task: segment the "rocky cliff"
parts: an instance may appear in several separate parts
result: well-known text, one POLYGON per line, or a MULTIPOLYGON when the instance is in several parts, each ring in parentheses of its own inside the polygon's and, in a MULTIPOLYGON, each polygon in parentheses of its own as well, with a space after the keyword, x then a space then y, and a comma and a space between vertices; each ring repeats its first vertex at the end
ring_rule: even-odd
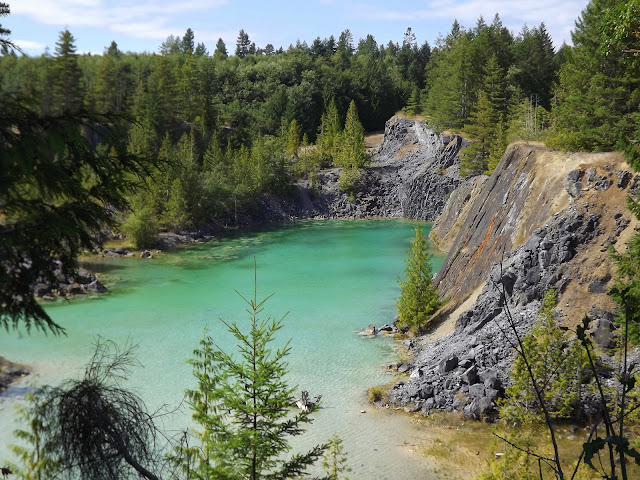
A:
POLYGON ((299 182, 290 197, 266 197, 261 201, 260 218, 267 221, 278 221, 302 218, 359 218, 382 217, 417 219, 431 221, 439 216, 450 193, 467 182, 459 177, 458 153, 464 141, 458 136, 445 136, 432 131, 425 123, 393 116, 386 124, 382 145, 372 154, 370 166, 364 169, 361 188, 352 203, 338 187, 339 168, 319 172, 319 186, 313 191, 307 182, 299 182))
POLYGON ((390 394, 392 403, 427 413, 430 409, 460 410, 475 418, 494 413, 495 401, 507 383, 512 354, 505 314, 503 291, 519 332, 525 333, 535 321, 540 300, 551 285, 560 292, 559 310, 566 324, 576 323, 586 313, 601 319, 600 327, 609 330, 612 306, 605 291, 614 271, 606 251, 610 245, 621 250, 634 229, 640 228, 625 207, 625 199, 630 191, 640 188, 640 176, 632 174, 629 167, 618 154, 565 154, 530 145, 516 145, 509 148, 492 176, 485 180, 481 179, 452 195, 444 211, 463 218, 440 218, 435 237, 446 244, 445 227, 457 234, 447 258, 435 279, 442 296, 450 298, 450 303, 439 315, 439 320, 452 325, 452 332, 439 338, 423 339, 423 345, 415 350, 409 381, 399 383, 390 394))
POLYGON ((562 320, 571 327, 586 313, 597 319, 598 336, 604 347, 610 342, 614 307, 606 292, 614 271, 607 252, 610 245, 621 250, 634 230, 640 228, 624 205, 629 192, 640 187, 640 176, 634 175, 618 153, 589 154, 553 152, 538 145, 520 144, 510 146, 492 175, 462 180, 459 175, 458 153, 464 141, 458 136, 448 137, 433 132, 420 122, 393 117, 387 122, 383 142, 372 157, 371 166, 364 171, 361 191, 352 203, 338 188, 339 168, 320 173, 320 188, 314 194, 304 182, 299 184, 293 197, 264 199, 263 210, 264 219, 398 217, 435 221, 431 234, 432 242, 449 255, 435 278, 441 296, 450 300, 436 315, 437 330, 426 337, 407 342, 414 359, 401 367, 411 377, 398 383, 389 394, 390 404, 426 413, 432 409, 459 410, 474 418, 496 415, 495 400, 504 393, 513 356, 505 315, 507 306, 520 334, 527 332, 536 319, 540 301, 549 286, 560 291, 559 309, 562 320))

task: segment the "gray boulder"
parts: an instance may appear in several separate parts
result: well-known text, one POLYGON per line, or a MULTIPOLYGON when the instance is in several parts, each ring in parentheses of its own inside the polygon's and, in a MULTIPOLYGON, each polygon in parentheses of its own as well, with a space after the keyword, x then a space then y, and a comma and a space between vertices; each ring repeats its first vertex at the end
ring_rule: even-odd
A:
POLYGON ((423 385, 420 390, 419 393, 420 398, 426 400, 432 398, 434 395, 434 388, 430 385, 423 385))
POLYGON ((458 365, 458 357, 456 356, 451 356, 451 357, 443 359, 440 363, 439 368, 440 373, 446 373, 454 370, 458 365))
POLYGON ((107 289, 100 281, 96 279, 85 287, 87 291, 98 293, 103 293, 107 291, 107 289))
POLYGON ((461 380, 469 385, 473 385, 477 383, 478 383, 479 379, 477 366, 473 365, 464 372, 461 377, 461 380))
POLYGON ((480 398, 485 396, 485 388, 483 384, 477 383, 478 384, 471 385, 469 388, 469 396, 473 398, 480 398))
POLYGON ((584 175, 584 171, 580 169, 576 169, 569 172, 565 179, 565 188, 569 195, 573 197, 578 197, 581 195, 584 175))
POLYGON ((592 333, 594 341, 597 345, 605 349, 611 349, 615 348, 617 344, 616 340, 617 336, 615 333, 615 324, 610 320, 605 318, 601 318, 596 320, 592 329, 592 333))
POLYGON ((492 400, 486 397, 485 397, 475 399, 468 405, 464 409, 464 414, 466 417, 478 420, 482 418, 487 415, 491 414, 495 409, 495 405, 492 400))

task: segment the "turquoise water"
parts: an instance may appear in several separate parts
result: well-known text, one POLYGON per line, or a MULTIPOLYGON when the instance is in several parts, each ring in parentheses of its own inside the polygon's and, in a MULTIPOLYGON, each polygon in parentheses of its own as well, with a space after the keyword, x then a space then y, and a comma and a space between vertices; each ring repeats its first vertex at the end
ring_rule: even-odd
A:
MULTIPOLYGON (((80 376, 96 335, 122 343, 129 341, 138 345, 138 357, 143 366, 133 372, 127 385, 139 393, 153 410, 163 405, 173 407, 181 403, 184 390, 195 385, 187 362, 207 327, 219 346, 231 352, 234 342, 218 318, 248 325, 244 304, 234 289, 249 297, 253 291, 253 263, 256 258, 259 299, 276 292, 266 305, 265 314, 276 318, 288 313, 277 340, 280 344, 291 338, 290 383, 323 397, 323 405, 299 446, 306 447, 323 442, 336 433, 344 439, 353 471, 349 478, 415 478, 425 462, 419 455, 407 453, 403 445, 411 443, 412 427, 406 417, 373 410, 366 403, 365 388, 394 380, 382 366, 394 359, 394 340, 383 336, 372 338, 357 334, 370 323, 380 325, 391 321, 395 313, 394 299, 399 295, 396 278, 403 273, 405 253, 412 236, 412 222, 388 220, 364 221, 309 221, 248 233, 192 247, 149 260, 133 259, 100 259, 88 267, 103 274, 110 289, 107 295, 52 304, 46 307, 53 319, 67 329, 68 337, 57 338, 37 333, 27 336, 12 332, 0 336, 0 354, 14 361, 28 363, 39 375, 39 382, 53 384, 71 376, 80 376)), ((4 457, 14 424, 12 402, 23 392, 22 384, 0 400, 0 464, 4 457)), ((169 430, 188 424, 189 412, 185 406, 164 425, 169 430)), ((444 259, 434 258, 434 272, 444 259)))

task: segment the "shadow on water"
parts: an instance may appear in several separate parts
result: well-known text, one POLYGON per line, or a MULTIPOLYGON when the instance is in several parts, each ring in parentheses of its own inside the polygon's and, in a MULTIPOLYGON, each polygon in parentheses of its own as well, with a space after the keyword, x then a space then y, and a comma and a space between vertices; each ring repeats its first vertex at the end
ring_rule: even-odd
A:
POLYGON ((87 261, 80 261, 79 264, 80 267, 94 273, 98 273, 102 274, 114 272, 125 269, 126 265, 115 263, 108 263, 108 261, 100 261, 91 260, 87 261))
MULTIPOLYGON (((173 255, 163 258, 164 263, 176 266, 186 270, 200 270, 210 268, 209 261, 218 263, 240 261, 257 255, 269 245, 279 242, 289 229, 300 228, 302 221, 279 224, 254 226, 247 229, 231 230, 225 232, 209 242, 187 246, 170 251, 173 255)), ((242 270, 246 266, 239 266, 242 270)))

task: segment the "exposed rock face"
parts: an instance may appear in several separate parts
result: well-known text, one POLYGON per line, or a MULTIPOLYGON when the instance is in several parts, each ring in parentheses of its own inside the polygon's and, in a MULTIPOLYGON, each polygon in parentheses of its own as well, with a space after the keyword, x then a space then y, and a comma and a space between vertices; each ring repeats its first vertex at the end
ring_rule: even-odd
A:
POLYGON ((481 175, 465 181, 450 195, 440 216, 435 221, 430 232, 430 240, 437 248, 444 252, 448 252, 452 247, 455 240, 470 209, 475 203, 482 190, 483 185, 489 177, 485 175, 481 175))
POLYGON ((535 147, 520 145, 508 149, 493 175, 482 184, 480 193, 469 209, 453 246, 435 280, 451 299, 459 299, 485 281, 486 275, 492 265, 499 261, 502 255, 528 239, 535 229, 546 223, 552 215, 568 204, 569 197, 564 188, 565 175, 561 173, 545 176, 541 171, 544 163, 543 152, 535 147))
POLYGON ((358 218, 381 217, 420 219, 432 221, 442 212, 448 195, 464 182, 459 175, 458 153, 464 142, 460 136, 447 137, 433 132, 422 122, 394 117, 386 123, 383 142, 379 149, 373 154, 370 167, 364 169, 360 192, 352 203, 338 187, 339 168, 319 172, 319 189, 314 194, 306 182, 300 182, 292 196, 285 198, 266 197, 262 200, 260 218, 266 221, 277 221, 301 218, 358 218))
MULTIPOLYGON (((621 248, 624 243, 617 240, 631 234, 637 222, 621 211, 626 196, 635 183, 640 184, 640 176, 632 177, 622 159, 615 154, 579 155, 561 155, 538 147, 516 146, 509 149, 493 175, 484 182, 478 181, 481 191, 470 207, 449 256, 437 276, 441 295, 450 297, 458 304, 480 285, 483 289, 471 307, 457 315, 454 332, 422 346, 415 355, 409 380, 398 384, 390 394, 391 403, 427 413, 431 409, 463 411, 470 418, 494 417, 496 413, 495 402, 509 383, 509 372, 513 357, 512 345, 515 337, 508 324, 506 306, 520 335, 528 331, 536 319, 540 301, 548 288, 553 286, 561 293, 559 309, 566 323, 575 324, 586 313, 597 319, 595 330, 603 347, 611 346, 611 311, 595 309, 595 305, 612 307, 606 292, 613 273, 609 258, 603 251, 611 245, 621 248)), ((459 211, 473 186, 451 196, 445 212, 459 211)))

